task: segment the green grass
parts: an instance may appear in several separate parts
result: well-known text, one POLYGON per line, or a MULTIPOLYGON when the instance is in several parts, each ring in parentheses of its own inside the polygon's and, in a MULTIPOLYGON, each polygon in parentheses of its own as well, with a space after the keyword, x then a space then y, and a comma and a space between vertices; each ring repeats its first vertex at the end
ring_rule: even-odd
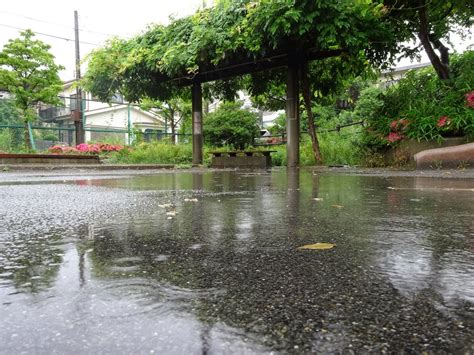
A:
POLYGON ((4 151, 7 152, 11 150, 12 142, 12 136, 9 130, 5 129, 1 129, 0 132, 0 151, 4 151))
POLYGON ((173 145, 169 143, 154 142, 152 143, 141 143, 129 149, 125 149, 110 156, 108 162, 112 163, 135 164, 192 164, 192 145, 188 144, 181 144, 173 145))
POLYGON ((319 133, 320 141, 320 146, 325 165, 355 165, 360 164, 362 153, 360 148, 360 127, 349 127, 337 132, 319 133))
MULTIPOLYGON (((321 151, 323 157, 324 165, 355 165, 360 164, 362 155, 358 142, 360 137, 358 128, 347 128, 339 133, 337 132, 318 133, 318 139, 321 151)), ((300 147, 300 166, 310 166, 315 165, 315 161, 309 136, 304 134, 302 137, 300 147)), ((282 145, 272 149, 278 150, 272 156, 273 165, 282 166, 286 165, 286 146, 282 145)))
MULTIPOLYGON (((153 142, 151 143, 141 143, 133 147, 111 155, 108 161, 111 163, 126 164, 172 164, 184 166, 189 166, 192 162, 192 144, 178 144, 174 145, 166 142, 153 142)), ((361 159, 361 152, 358 146, 360 128, 348 128, 339 133, 335 132, 322 133, 318 135, 321 150, 325 165, 355 165, 360 163, 361 159)), ((310 139, 308 135, 303 135, 300 147, 300 162, 301 166, 308 166, 315 165, 310 139)), ((266 149, 277 150, 272 155, 273 166, 282 166, 286 165, 286 145, 281 146, 250 148, 253 149, 266 149)), ((210 151, 221 151, 232 150, 228 147, 221 147, 219 148, 206 146, 204 149, 204 165, 209 165, 211 161, 211 156, 210 151)))

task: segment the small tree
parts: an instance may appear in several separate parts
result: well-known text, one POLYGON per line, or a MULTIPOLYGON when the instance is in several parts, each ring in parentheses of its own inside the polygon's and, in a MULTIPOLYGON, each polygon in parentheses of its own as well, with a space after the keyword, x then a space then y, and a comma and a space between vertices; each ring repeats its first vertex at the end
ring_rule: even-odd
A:
POLYGON ((36 116, 35 107, 39 102, 56 105, 60 105, 61 102, 57 96, 62 87, 62 83, 59 77, 58 73, 63 67, 54 63, 54 56, 49 52, 50 46, 38 40, 33 39, 34 34, 30 29, 20 33, 20 38, 9 40, 0 53, 0 87, 13 95, 13 102, 19 111, 20 115, 25 127, 25 144, 28 149, 31 149, 31 143, 29 139, 28 126, 28 122, 32 121, 36 116))
POLYGON ((171 131, 171 138, 170 142, 174 145, 175 141, 176 129, 184 122, 186 117, 191 117, 191 102, 187 97, 185 93, 179 97, 172 98, 164 101, 153 100, 148 98, 141 100, 141 108, 148 110, 153 109, 157 110, 160 115, 165 121, 165 125, 170 127, 171 131))
POLYGON ((204 136, 206 143, 217 146, 228 145, 232 145, 240 149, 244 149, 246 145, 251 145, 254 138, 258 136, 259 130, 257 124, 259 116, 255 113, 241 108, 240 104, 229 102, 221 105, 216 111, 211 113, 204 117, 204 136))

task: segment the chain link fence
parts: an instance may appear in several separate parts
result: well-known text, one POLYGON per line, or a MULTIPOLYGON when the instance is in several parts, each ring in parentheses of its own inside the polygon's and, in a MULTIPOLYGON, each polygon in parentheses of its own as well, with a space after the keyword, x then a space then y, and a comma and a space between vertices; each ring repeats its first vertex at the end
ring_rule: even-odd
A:
MULTIPOLYGON (((82 117, 82 126, 86 142, 94 142, 129 145, 137 141, 150 142, 154 141, 173 140, 180 143, 188 143, 191 139, 191 134, 172 134, 168 132, 167 124, 157 115, 127 104, 109 104, 93 101, 94 105, 84 105, 85 110, 82 117)), ((70 105, 62 106, 37 106, 37 118, 25 125, 10 99, 0 98, 0 151, 7 152, 21 151, 25 149, 27 140, 29 141, 33 149, 37 151, 44 151, 55 145, 76 146, 76 129, 73 119, 75 107, 70 105)))

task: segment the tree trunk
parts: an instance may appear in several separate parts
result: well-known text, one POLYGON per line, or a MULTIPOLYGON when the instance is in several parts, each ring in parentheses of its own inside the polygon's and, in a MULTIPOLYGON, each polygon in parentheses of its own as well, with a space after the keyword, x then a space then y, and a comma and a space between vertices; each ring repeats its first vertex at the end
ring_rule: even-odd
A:
POLYGON ((312 110, 311 90, 308 76, 307 63, 305 63, 301 69, 301 73, 302 91, 305 107, 307 113, 308 125, 308 132, 311 138, 312 144, 312 148, 314 156, 316 163, 322 163, 323 159, 321 154, 318 140, 316 132, 312 110))
POLYGON ((170 106, 170 112, 169 110, 170 115, 169 119, 171 131, 171 136, 170 140, 171 144, 175 144, 175 130, 176 126, 175 119, 175 110, 170 106))
POLYGON ((28 121, 26 120, 24 120, 24 136, 25 146, 28 151, 31 151, 32 149, 32 147, 30 139, 28 121))
POLYGON ((176 125, 174 119, 174 117, 171 121, 170 126, 171 124, 171 143, 174 144, 175 144, 175 133, 176 125))
POLYGON ((440 57, 441 63, 445 65, 448 69, 449 71, 449 49, 439 40, 441 39, 436 38, 435 39, 433 35, 430 35, 430 40, 436 50, 437 49, 440 53, 440 57))
POLYGON ((427 54, 429 59, 433 66, 438 76, 441 80, 445 80, 449 79, 450 75, 449 70, 449 56, 446 48, 438 39, 438 42, 435 42, 435 46, 440 50, 441 55, 444 60, 444 62, 439 58, 432 46, 430 39, 430 33, 429 24, 426 1, 424 0, 420 2, 420 6, 418 10, 419 25, 419 29, 418 36, 427 54))

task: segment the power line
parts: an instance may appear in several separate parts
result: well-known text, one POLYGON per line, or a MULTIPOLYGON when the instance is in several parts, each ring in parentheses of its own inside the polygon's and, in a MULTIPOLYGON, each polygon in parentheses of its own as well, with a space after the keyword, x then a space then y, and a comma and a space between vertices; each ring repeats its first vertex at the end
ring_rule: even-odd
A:
MULTIPOLYGON (((31 31, 34 33, 38 35, 40 35, 50 37, 67 41, 74 41, 74 39, 63 37, 55 35, 48 34, 36 31, 31 31)), ((22 31, 26 31, 28 29, 20 28, 18 27, 5 24, 0 24, 0 26, 1 26, 18 30, 22 31)), ((95 46, 101 46, 101 44, 93 43, 92 42, 80 41, 80 43, 95 46)))
MULTIPOLYGON (((34 21, 47 24, 63 27, 63 28, 74 29, 73 27, 63 24, 44 20, 28 16, 18 14, 7 11, 0 11, 0 13, 11 15, 18 17, 23 18, 34 21)), ((115 36, 112 34, 95 31, 84 29, 79 29, 79 31, 84 32, 106 36, 110 37, 111 36, 115 36)))

